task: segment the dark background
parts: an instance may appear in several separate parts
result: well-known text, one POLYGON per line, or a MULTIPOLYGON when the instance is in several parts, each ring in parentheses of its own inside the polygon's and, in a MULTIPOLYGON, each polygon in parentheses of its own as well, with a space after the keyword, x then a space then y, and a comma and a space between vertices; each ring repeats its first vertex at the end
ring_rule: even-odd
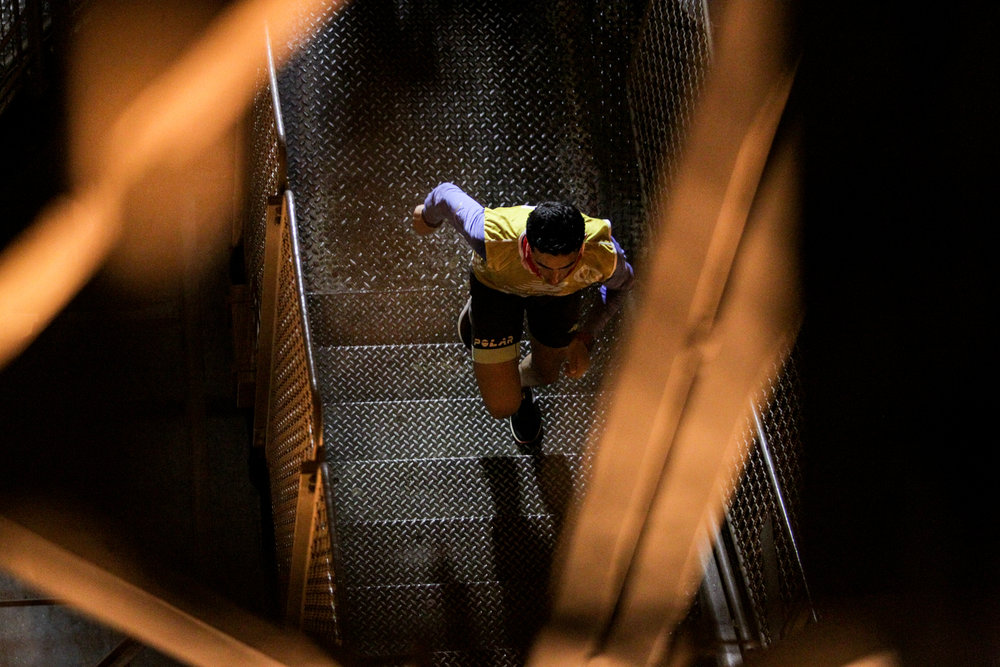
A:
POLYGON ((894 3, 809 3, 801 16, 805 50, 798 85, 806 127, 805 170, 804 283, 807 313, 802 336, 806 458, 805 500, 807 573, 819 598, 832 610, 847 605, 870 614, 903 650, 904 664, 995 664, 998 654, 997 551, 993 540, 997 436, 991 424, 995 399, 995 251, 988 239, 996 220, 997 92, 996 7, 938 5, 923 12, 894 3))
MULTIPOLYGON (((197 276, 167 272, 137 288, 106 269, 99 272, 24 352, 0 369, 0 512, 55 543, 139 583, 150 582, 197 600, 224 600, 259 616, 277 620, 267 490, 261 479, 260 456, 250 449, 251 414, 237 404, 230 287, 232 280, 228 258, 229 225, 204 240, 213 259, 197 276)), ((41 70, 34 71, 0 119, 0 249, 30 225, 48 201, 67 190, 69 164, 66 101, 67 51, 74 32, 56 13, 41 70)), ((30 662, 42 652, 52 664, 96 664, 121 637, 88 625, 60 606, 3 608, 0 625, 10 622, 10 633, 0 635, 0 659, 30 662)), ((9 588, 11 581, 0 579, 0 600, 47 596, 9 588)), ((169 660, 147 650, 144 664, 172 664, 169 660)), ((196 35, 200 25, 192 20, 187 29, 196 35)), ((211 13, 205 8, 199 20, 208 21, 211 13)), ((174 35, 176 49, 184 41, 174 35)), ((177 200, 190 194, 176 191, 177 200)))

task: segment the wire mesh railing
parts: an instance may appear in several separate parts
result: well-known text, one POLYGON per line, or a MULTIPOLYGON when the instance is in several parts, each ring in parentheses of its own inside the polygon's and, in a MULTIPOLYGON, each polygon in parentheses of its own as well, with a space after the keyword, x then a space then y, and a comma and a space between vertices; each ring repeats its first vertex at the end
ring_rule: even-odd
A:
MULTIPOLYGON (((715 644, 707 649, 721 660, 732 653, 729 638, 738 643, 737 662, 749 650, 766 647, 788 635, 799 624, 815 615, 794 537, 799 528, 802 444, 800 437, 800 391, 793 349, 775 369, 755 400, 733 469, 725 515, 715 547, 723 588, 730 588, 722 602, 724 618, 717 621, 737 627, 715 627, 715 644)), ((713 58, 713 27, 708 4, 699 0, 651 0, 628 68, 628 102, 634 130, 642 203, 647 221, 659 219, 655 208, 670 195, 670 187, 686 144, 687 126, 695 112, 701 90, 713 58)), ((647 245, 654 230, 643 228, 633 230, 640 238, 631 245, 639 249, 647 245)))
POLYGON ((658 220, 657 201, 676 173, 687 134, 712 56, 711 27, 707 8, 703 0, 653 0, 648 3, 641 32, 637 38, 628 70, 626 93, 633 126, 641 204, 647 224, 630 232, 639 238, 627 246, 632 249, 634 259, 641 264, 653 230, 647 228, 651 221, 658 220))
POLYGON ((802 444, 799 433, 800 415, 800 391, 794 356, 789 356, 762 391, 751 412, 734 479, 734 487, 727 510, 724 530, 731 532, 733 552, 745 593, 750 602, 760 643, 764 648, 787 636, 792 629, 815 615, 797 544, 799 526, 802 444))
POLYGON ((701 652, 718 655, 724 664, 738 665, 753 652, 763 650, 786 638, 807 623, 818 620, 798 546, 800 526, 803 445, 799 430, 801 419, 801 393, 794 347, 775 367, 771 376, 753 400, 724 495, 729 498, 712 546, 711 556, 705 560, 706 578, 691 614, 713 624, 714 636, 701 652))

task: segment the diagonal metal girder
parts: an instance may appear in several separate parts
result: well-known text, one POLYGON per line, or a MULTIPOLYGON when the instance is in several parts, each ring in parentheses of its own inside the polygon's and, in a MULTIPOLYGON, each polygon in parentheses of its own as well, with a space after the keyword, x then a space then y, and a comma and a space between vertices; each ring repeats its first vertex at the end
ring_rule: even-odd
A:
POLYGON ((534 646, 531 664, 658 664, 670 650, 670 635, 697 589, 704 526, 723 507, 719 483, 747 414, 749 397, 759 389, 773 362, 798 328, 797 284, 790 242, 794 231, 793 161, 786 150, 771 165, 769 158, 794 71, 781 48, 785 17, 780 2, 730 6, 721 26, 716 59, 693 123, 687 150, 669 199, 661 202, 660 230, 634 326, 624 342, 624 365, 613 390, 606 428, 598 444, 586 497, 571 520, 557 563, 552 618, 534 646))

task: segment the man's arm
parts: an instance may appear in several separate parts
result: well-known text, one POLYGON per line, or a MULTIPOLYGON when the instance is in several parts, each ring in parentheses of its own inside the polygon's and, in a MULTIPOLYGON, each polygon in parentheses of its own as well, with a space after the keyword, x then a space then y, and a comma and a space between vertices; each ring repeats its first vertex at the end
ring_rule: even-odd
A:
POLYGON ((437 230, 442 224, 447 223, 466 239, 471 248, 481 256, 485 257, 484 224, 484 207, 458 187, 450 183, 442 183, 433 189, 427 196, 423 204, 416 207, 413 212, 413 229, 420 235, 430 234, 437 230))
POLYGON ((612 238, 618 257, 613 275, 600 286, 601 301, 592 308, 585 320, 578 329, 567 351, 566 375, 571 378, 580 378, 590 367, 590 351, 596 336, 621 307, 627 294, 634 282, 634 272, 618 242, 612 238))
POLYGON ((610 278, 599 287, 601 301, 588 314, 586 319, 579 328, 578 335, 590 348, 594 339, 621 307, 628 291, 632 288, 634 281, 634 272, 618 242, 612 238, 618 257, 614 272, 610 278))

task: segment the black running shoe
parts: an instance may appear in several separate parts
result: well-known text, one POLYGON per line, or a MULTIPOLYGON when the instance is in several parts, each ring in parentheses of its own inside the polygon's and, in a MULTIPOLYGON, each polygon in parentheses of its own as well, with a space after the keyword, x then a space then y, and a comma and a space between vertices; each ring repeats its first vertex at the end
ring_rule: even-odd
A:
POLYGON ((471 351, 472 344, 471 307, 471 297, 466 303, 461 312, 458 319, 458 331, 460 339, 467 350, 471 351))
POLYGON ((540 411, 534 403, 532 389, 523 387, 521 404, 517 412, 509 417, 509 423, 513 437, 518 444, 525 445, 531 445, 536 443, 541 439, 542 431, 542 424, 540 411))

